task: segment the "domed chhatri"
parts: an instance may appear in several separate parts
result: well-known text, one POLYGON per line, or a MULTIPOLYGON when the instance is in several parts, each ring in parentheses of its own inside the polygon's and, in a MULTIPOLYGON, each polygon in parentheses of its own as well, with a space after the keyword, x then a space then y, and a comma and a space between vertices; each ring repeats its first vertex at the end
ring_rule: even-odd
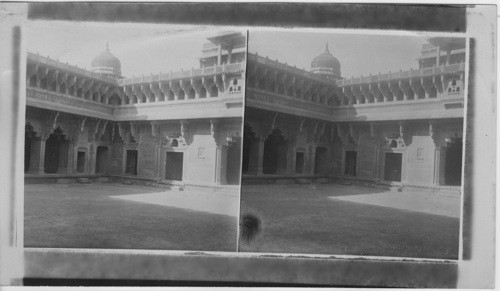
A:
POLYGON ((329 51, 327 42, 325 49, 321 54, 314 58, 311 64, 311 72, 331 79, 341 79, 341 66, 339 60, 332 55, 329 51))
POLYGON ((106 46, 106 50, 97 56, 92 60, 91 66, 91 70, 96 73, 104 75, 111 77, 121 77, 121 63, 118 58, 110 53, 108 43, 106 46))

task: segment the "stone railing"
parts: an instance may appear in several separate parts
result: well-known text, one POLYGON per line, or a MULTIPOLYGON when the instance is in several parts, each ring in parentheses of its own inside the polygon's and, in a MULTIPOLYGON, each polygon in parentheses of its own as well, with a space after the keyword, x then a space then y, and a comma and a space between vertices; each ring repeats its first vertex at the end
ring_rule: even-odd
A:
POLYGON ((277 69, 285 71, 291 74, 299 75, 310 79, 324 83, 329 83, 330 85, 333 81, 320 77, 313 73, 307 71, 303 69, 300 69, 296 67, 288 65, 288 64, 262 57, 257 54, 248 53, 248 61, 252 61, 277 69))
POLYGON ((118 102, 123 93, 120 89, 116 80, 112 78, 95 73, 55 60, 32 53, 28 53, 27 59, 26 76, 26 85, 28 89, 44 90, 48 94, 53 94, 67 96, 71 101, 71 97, 105 105, 112 105, 118 102))
POLYGON ((244 95, 244 83, 243 76, 246 69, 246 62, 241 62, 224 65, 166 73, 154 74, 147 76, 134 77, 121 80, 119 82, 124 93, 121 106, 134 106, 135 104, 157 102, 169 102, 195 100, 213 100, 213 97, 225 97, 232 98, 240 96, 242 99, 244 95))
POLYGON ((122 79, 117 82, 122 86, 135 84, 156 82, 167 81, 183 79, 187 79, 206 76, 213 76, 218 74, 229 73, 240 73, 245 71, 246 62, 242 62, 240 63, 236 63, 219 66, 208 67, 175 72, 154 74, 143 76, 122 79))
POLYGON ((28 52, 27 57, 27 62, 29 63, 31 62, 41 64, 45 66, 65 72, 100 81, 115 85, 117 84, 116 80, 93 72, 89 71, 85 69, 55 60, 48 57, 40 56, 40 55, 28 52))
POLYGON ((354 78, 338 80, 336 82, 339 87, 351 85, 355 85, 373 83, 382 82, 393 81, 401 79, 407 79, 417 77, 429 77, 436 76, 444 74, 450 74, 464 72, 465 70, 465 63, 459 63, 461 64, 456 64, 444 66, 440 66, 420 69, 395 72, 393 73, 391 72, 383 74, 364 76, 354 78))

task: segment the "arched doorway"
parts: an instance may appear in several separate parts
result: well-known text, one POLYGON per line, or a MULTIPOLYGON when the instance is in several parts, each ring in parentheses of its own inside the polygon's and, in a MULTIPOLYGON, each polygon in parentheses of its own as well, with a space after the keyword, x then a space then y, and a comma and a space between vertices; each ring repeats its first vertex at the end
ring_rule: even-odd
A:
POLYGON ((184 154, 183 152, 179 152, 167 151, 166 154, 165 175, 165 179, 167 180, 182 181, 183 179, 183 172, 184 154))
POLYGON ((241 154, 240 156, 241 150, 241 140, 239 139, 235 142, 231 142, 228 147, 227 151, 226 168, 226 183, 232 185, 236 185, 240 183, 240 176, 241 154))
POLYGON ((62 130, 58 127, 49 137, 46 141, 45 149, 44 172, 49 174, 58 172, 61 167, 62 169, 67 162, 65 153, 68 149, 66 140, 62 130))
POLYGON ((125 173, 129 175, 137 175, 137 170, 138 154, 138 150, 126 150, 126 166, 125 173))
POLYGON ((329 169, 328 158, 328 149, 325 147, 318 147, 316 148, 315 157, 314 174, 317 175, 322 175, 327 174, 329 169))
POLYGON ((447 145, 445 156, 445 180, 444 178, 445 185, 452 186, 461 186, 462 162, 462 138, 451 138, 447 145))
POLYGON ((31 166, 31 155, 33 148, 33 142, 36 138, 36 134, 34 131, 33 127, 29 122, 25 127, 25 139, 24 160, 24 171, 25 173, 30 171, 31 166))
POLYGON ((281 131, 277 127, 268 137, 264 143, 263 164, 263 174, 276 174, 278 171, 278 169, 283 170, 283 168, 286 168, 286 158, 287 154, 286 147, 286 142, 284 137, 281 131))
POLYGON ((109 150, 107 146, 99 146, 97 147, 96 156, 96 164, 95 173, 98 174, 107 173, 108 171, 108 166, 109 162, 108 155, 109 150))
POLYGON ((386 152, 385 154, 384 169, 384 180, 388 181, 401 182, 402 168, 402 158, 403 154, 402 153, 394 152, 386 152))

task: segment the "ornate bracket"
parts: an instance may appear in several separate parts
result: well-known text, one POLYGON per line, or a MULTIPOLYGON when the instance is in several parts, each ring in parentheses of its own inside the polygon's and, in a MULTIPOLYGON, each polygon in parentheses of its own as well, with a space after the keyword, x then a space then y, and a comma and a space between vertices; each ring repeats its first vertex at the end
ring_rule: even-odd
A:
POLYGON ((299 132, 300 134, 303 130, 304 124, 305 123, 305 119, 303 116, 300 121, 299 132))
POLYGON ((129 139, 128 138, 127 133, 124 127, 124 123, 122 122, 118 122, 118 132, 123 142, 128 143, 129 139))
POLYGON ((104 135, 108 122, 106 119, 104 122, 101 122, 101 127, 100 127, 96 136, 96 141, 101 141, 103 135, 104 135))
POLYGON ((160 128, 160 123, 157 121, 152 121, 150 122, 151 126, 151 135, 152 135, 155 142, 156 143, 158 144, 161 143, 160 128))
POLYGON ((406 125, 404 121, 400 121, 399 124, 399 134, 400 138, 404 140, 405 139, 406 129, 406 125))
POLYGON ((55 130, 57 127, 57 121, 59 117, 60 113, 58 110, 55 114, 49 116, 50 119, 49 123, 51 126, 52 130, 55 130))
POLYGON ((181 120, 180 123, 180 134, 183 138, 187 138, 186 137, 188 133, 188 128, 189 122, 186 120, 181 120))
POLYGON ((349 133, 355 144, 356 142, 358 137, 357 135, 357 131, 354 125, 355 124, 349 123, 349 133))
POLYGON ((81 117, 79 120, 78 127, 81 133, 83 132, 85 128, 85 124, 87 119, 87 117, 83 116, 85 117, 81 117))
POLYGON ((272 120, 271 127, 271 133, 277 126, 277 122, 278 112, 275 112, 272 120))
POLYGON ((347 140, 346 135, 341 125, 342 124, 337 123, 336 125, 337 129, 337 134, 342 144, 347 145, 348 141, 348 138, 347 140))
POLYGON ((113 123, 112 125, 111 138, 111 142, 114 142, 115 138, 116 124, 117 123, 113 123))
POLYGON ((219 120, 215 119, 210 119, 210 130, 211 136, 215 139, 216 139, 217 131, 218 133, 218 128, 219 120))
POLYGON ((431 138, 433 142, 436 147, 439 146, 439 143, 437 135, 437 129, 436 122, 434 121, 429 121, 429 135, 431 138))
POLYGON ((139 134, 138 125, 134 122, 129 122, 130 126, 130 134, 132 138, 136 141, 139 139, 139 134))

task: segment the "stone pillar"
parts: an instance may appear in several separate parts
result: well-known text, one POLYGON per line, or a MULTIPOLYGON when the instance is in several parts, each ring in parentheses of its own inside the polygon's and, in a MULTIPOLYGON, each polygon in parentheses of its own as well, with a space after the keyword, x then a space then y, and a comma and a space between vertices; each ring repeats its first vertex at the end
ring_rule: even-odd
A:
POLYGON ((155 177, 159 179, 163 178, 162 177, 162 168, 163 162, 162 164, 161 148, 161 144, 162 143, 158 142, 155 144, 156 148, 156 161, 157 165, 156 169, 156 173, 155 177))
POLYGON ((87 163, 88 167, 86 172, 91 175, 95 174, 96 156, 95 151, 96 153, 96 145, 95 143, 91 143, 89 146, 89 154, 87 159, 87 163))
POLYGON ((308 147, 308 152, 307 163, 308 165, 307 170, 307 174, 312 175, 314 175, 315 163, 315 159, 316 145, 312 144, 309 144, 308 147))
POLYGON ((222 45, 219 45, 218 48, 217 65, 220 66, 222 61, 221 58, 222 60, 222 45))
POLYGON ((444 185, 445 183, 445 163, 446 151, 446 147, 442 146, 437 146, 435 152, 435 157, 434 178, 434 185, 438 186, 440 185, 444 185))
POLYGON ((73 141, 70 148, 71 148, 72 154, 71 158, 72 162, 71 169, 69 172, 69 173, 76 174, 78 173, 77 167, 78 151, 78 141, 73 141))
POLYGON ((288 161, 287 174, 290 175, 291 175, 295 173, 295 163, 296 165, 295 156, 295 147, 293 142, 289 142, 288 145, 288 161))
POLYGON ((249 159, 248 173, 251 174, 258 175, 262 175, 263 173, 263 161, 264 145, 264 141, 258 138, 257 137, 254 141, 252 141, 250 150, 249 159))
POLYGON ((215 179, 215 184, 219 185, 223 185, 227 184, 226 178, 227 160, 227 150, 228 150, 227 146, 218 146, 216 149, 216 165, 215 174, 216 172, 215 179))
POLYGON ((232 48, 231 46, 228 50, 228 57, 227 64, 231 64, 232 56, 232 48))
POLYGON ((30 168, 29 172, 35 174, 44 174, 45 152, 46 143, 46 139, 42 138, 38 138, 33 140, 31 151, 30 162, 30 168))
POLYGON ((436 66, 440 66, 440 58, 441 50, 440 46, 437 46, 437 50, 436 61, 436 66))

